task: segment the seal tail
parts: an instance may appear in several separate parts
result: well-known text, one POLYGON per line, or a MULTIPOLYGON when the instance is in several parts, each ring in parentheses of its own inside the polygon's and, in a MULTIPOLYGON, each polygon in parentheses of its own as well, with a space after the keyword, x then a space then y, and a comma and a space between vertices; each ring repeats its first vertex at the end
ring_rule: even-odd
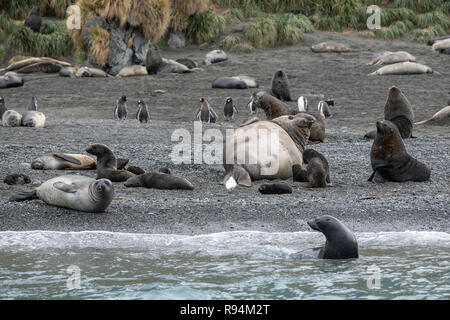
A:
POLYGON ((431 120, 432 119, 426 119, 428 120, 424 120, 419 122, 414 123, 414 125, 419 125, 424 124, 431 120))
POLYGON ((31 190, 33 191, 27 191, 21 192, 10 197, 9 201, 12 202, 19 202, 31 200, 38 199, 37 193, 36 190, 31 190))

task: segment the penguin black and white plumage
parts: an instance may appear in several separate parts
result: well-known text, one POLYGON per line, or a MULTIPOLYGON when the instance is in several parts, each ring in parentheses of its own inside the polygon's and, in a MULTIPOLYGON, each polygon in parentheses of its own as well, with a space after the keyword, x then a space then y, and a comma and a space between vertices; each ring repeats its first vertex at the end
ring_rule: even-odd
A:
POLYGON ((236 115, 238 112, 233 103, 233 101, 231 97, 228 97, 225 102, 224 107, 224 114, 226 121, 229 121, 230 119, 234 120, 234 114, 236 111, 236 115))
POLYGON ((196 118, 202 121, 203 122, 211 123, 215 123, 217 119, 217 115, 213 109, 205 98, 201 98, 200 101, 200 107, 198 111, 197 112, 196 118))
POLYGON ((0 97, 0 123, 2 118, 2 117, 4 113, 8 110, 6 107, 5 101, 3 97, 1 95, 0 97))
POLYGON ((308 101, 306 97, 302 96, 301 95, 298 99, 298 106, 299 112, 308 112, 308 101))
POLYGON ((322 119, 328 118, 332 116, 329 106, 326 101, 320 101, 318 105, 318 111, 322 119))
POLYGON ((149 119, 149 114, 148 109, 144 101, 143 100, 139 100, 137 104, 138 109, 136 115, 136 119, 137 119, 142 123, 147 123, 149 119))
POLYGON ((27 17, 24 23, 24 24, 35 32, 40 32, 41 25, 42 23, 42 19, 40 15, 40 9, 39 7, 35 7, 33 8, 32 8, 27 17))
POLYGON ((127 109, 126 100, 127 102, 126 96, 122 96, 119 100, 116 101, 115 116, 117 119, 122 120, 126 120, 127 116, 127 109))

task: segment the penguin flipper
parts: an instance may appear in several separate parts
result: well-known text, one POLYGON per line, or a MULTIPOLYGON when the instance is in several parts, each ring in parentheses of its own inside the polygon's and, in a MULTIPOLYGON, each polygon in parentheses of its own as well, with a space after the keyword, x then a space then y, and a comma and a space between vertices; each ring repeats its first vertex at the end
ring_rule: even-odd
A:
POLYGON ((55 157, 63 160, 77 165, 81 165, 83 163, 77 159, 73 157, 66 154, 56 153, 54 153, 53 156, 55 157))
POLYGON ((36 190, 31 190, 33 191, 29 191, 21 192, 10 197, 9 201, 12 202, 19 202, 31 200, 38 199, 37 193, 36 190))

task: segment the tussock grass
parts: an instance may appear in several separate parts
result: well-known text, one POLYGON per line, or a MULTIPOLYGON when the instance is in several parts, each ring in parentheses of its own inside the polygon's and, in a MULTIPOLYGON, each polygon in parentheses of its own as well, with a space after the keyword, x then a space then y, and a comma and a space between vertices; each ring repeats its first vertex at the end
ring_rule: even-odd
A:
POLYGON ((4 12, 3 11, 0 15, 0 32, 5 36, 9 35, 13 30, 15 26, 15 24, 13 20, 4 12))
POLYGON ((405 8, 393 8, 391 9, 382 9, 381 12, 381 25, 384 26, 389 26, 394 23, 398 21, 409 21, 415 24, 417 23, 417 18, 415 14, 411 9, 405 8))
POLYGON ((104 67, 107 63, 110 46, 110 35, 108 31, 101 28, 101 27, 97 25, 92 27, 89 36, 89 56, 92 60, 94 62, 101 67, 104 67))
POLYGON ((189 41, 196 44, 209 43, 213 42, 217 36, 224 32, 226 24, 226 19, 220 15, 216 15, 213 11, 209 10, 197 15, 191 15, 188 20, 188 24, 186 30, 186 36, 189 41))
POLYGON ((448 16, 442 12, 440 11, 433 11, 431 12, 430 12, 418 15, 417 24, 418 27, 422 29, 437 25, 443 26, 442 27, 447 30, 450 30, 450 20, 448 16))
POLYGON ((184 31, 187 27, 189 22, 189 16, 182 11, 180 10, 173 10, 171 14, 171 19, 169 27, 169 29, 176 32, 180 32, 184 31))
POLYGON ((6 56, 6 52, 5 48, 1 43, 0 46, 0 63, 4 63, 2 62, 4 61, 6 56))
POLYGON ((264 17, 248 24, 245 29, 245 37, 254 47, 259 48, 270 47, 274 46, 277 42, 277 38, 278 34, 276 21, 272 18, 268 17, 264 17))
POLYGON ((439 25, 435 26, 434 26, 424 29, 419 29, 414 32, 414 36, 413 39, 418 42, 421 43, 427 43, 428 41, 429 40, 433 38, 442 36, 447 34, 445 30, 439 25))
POLYGON ((394 2, 394 6, 398 8, 408 8, 418 13, 424 13, 436 10, 436 9, 444 3, 448 1, 446 0, 395 0, 394 2))
POLYGON ((207 10, 210 2, 209 0, 170 0, 170 3, 172 10, 179 10, 189 16, 189 15, 198 14, 203 12, 207 10))
POLYGON ((220 44, 221 48, 227 51, 238 53, 251 53, 254 51, 254 47, 249 44, 250 43, 245 42, 242 36, 234 34, 230 35, 229 35, 222 40, 220 44))

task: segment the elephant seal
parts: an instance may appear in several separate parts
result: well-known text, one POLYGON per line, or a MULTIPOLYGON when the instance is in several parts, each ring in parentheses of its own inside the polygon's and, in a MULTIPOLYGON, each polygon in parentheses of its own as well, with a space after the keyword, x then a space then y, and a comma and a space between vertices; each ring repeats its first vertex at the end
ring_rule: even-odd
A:
POLYGON ((271 184, 262 184, 258 189, 261 194, 288 194, 292 193, 292 188, 288 185, 284 183, 273 183, 271 184))
POLYGON ((326 215, 307 221, 307 223, 312 229, 323 233, 326 238, 326 242, 324 247, 322 247, 318 255, 318 259, 354 259, 359 257, 358 244, 355 236, 351 230, 347 228, 344 224, 334 217, 326 215))
POLYGON ((88 177, 77 175, 64 175, 46 181, 33 191, 23 192, 12 196, 9 201, 14 202, 18 202, 36 199, 40 199, 50 205, 60 207, 86 212, 97 213, 104 212, 111 202, 113 197, 114 191, 112 183, 107 179, 101 179, 97 180, 88 177))
POLYGON ((30 11, 26 19, 25 20, 24 25, 28 27, 35 32, 40 32, 40 30, 42 22, 42 18, 40 14, 40 8, 38 7, 33 7, 30 11))
POLYGON ((408 62, 415 62, 416 58, 412 55, 405 51, 400 51, 394 52, 386 51, 377 56, 377 57, 367 64, 371 65, 392 64, 397 63, 410 61, 408 62))
POLYGON ((105 145, 101 144, 94 144, 86 148, 86 152, 93 155, 97 156, 97 179, 104 178, 111 180, 113 182, 123 182, 130 178, 136 175, 126 170, 119 170, 117 167, 117 159, 113 152, 105 145))
POLYGON ((224 105, 224 116, 226 121, 234 120, 234 116, 235 112, 237 114, 238 112, 236 108, 233 103, 233 99, 230 97, 228 97, 225 102, 224 105))
POLYGON ((373 143, 370 156, 373 172, 368 181, 383 182, 386 180, 397 182, 412 181, 425 181, 429 180, 431 171, 425 164, 415 159, 407 153, 405 146, 396 125, 388 120, 384 120, 383 122, 377 121, 376 125, 377 129, 377 136, 373 143))
POLYGON ((211 64, 220 62, 228 60, 227 54, 222 50, 214 50, 209 52, 208 52, 203 60, 203 64, 207 65, 211 65, 211 64))
POLYGON ((149 43, 149 48, 146 57, 146 68, 149 75, 157 74, 160 69, 161 68, 163 63, 161 55, 159 50, 157 46, 151 43, 149 43))
POLYGON ((281 101, 293 101, 291 97, 290 91, 289 88, 289 82, 286 74, 283 70, 279 70, 274 73, 272 80, 271 89, 271 94, 281 101))
POLYGON ((196 68, 192 69, 190 69, 186 66, 183 64, 176 62, 175 60, 162 58, 162 61, 161 66, 158 72, 163 73, 190 73, 195 71, 199 71, 201 69, 196 68))
POLYGON ((146 67, 139 65, 133 65, 131 66, 125 67, 121 69, 116 77, 122 77, 139 76, 143 76, 148 75, 148 73, 146 67))
MULTIPOLYGON (((404 139, 412 137, 413 123, 414 119, 414 115, 413 110, 410 103, 406 97, 398 87, 392 86, 389 90, 388 96, 385 104, 384 111, 384 119, 390 121, 395 124, 398 128, 402 138, 404 139)), ((372 139, 376 137, 377 131, 371 131, 365 135, 365 138, 372 139)))
POLYGON ((46 119, 45 115, 41 112, 37 111, 37 99, 33 96, 28 107, 28 111, 23 115, 22 120, 22 126, 41 128, 44 128, 46 119))
POLYGON ((214 80, 212 84, 212 88, 234 89, 248 89, 248 85, 244 81, 240 80, 230 77, 219 77, 214 80))
POLYGON ((184 58, 180 58, 182 59, 177 59, 176 62, 177 62, 184 65, 190 69, 193 69, 198 67, 198 64, 192 60, 190 59, 184 58))
POLYGON ((147 106, 143 100, 139 100, 137 103, 137 105, 138 109, 136 115, 136 119, 139 120, 140 123, 147 123, 149 119, 149 114, 147 106))
POLYGON ((218 117, 214 110, 209 104, 209 103, 205 98, 201 98, 200 101, 200 106, 196 114, 196 118, 201 121, 204 122, 211 123, 215 123, 218 117))
POLYGON ((82 67, 77 70, 76 75, 78 77, 112 77, 104 71, 100 69, 87 67, 82 67))
POLYGON ((95 169, 96 165, 95 161, 90 157, 85 155, 79 154, 53 153, 55 154, 47 155, 43 156, 36 159, 31 163, 31 168, 37 170, 61 170, 70 169, 74 170, 89 169, 95 169))
POLYGON ((0 89, 10 88, 23 86, 24 82, 23 78, 15 72, 8 72, 1 76, 0 77, 0 89))
POLYGON ((427 42, 428 47, 429 46, 432 46, 435 42, 441 40, 450 39, 450 35, 446 35, 444 36, 439 37, 431 39, 427 42))
POLYGON ((439 40, 433 43, 432 48, 434 51, 438 51, 445 48, 450 47, 450 39, 442 39, 444 40, 439 40))
POLYGON ((119 120, 126 120, 127 116, 127 105, 126 103, 127 99, 125 95, 122 95, 120 99, 116 100, 116 105, 114 113, 116 118, 119 120))
POLYGON ((29 176, 22 174, 10 174, 5 177, 4 182, 5 183, 9 185, 14 185, 19 184, 24 185, 22 184, 27 184, 31 183, 31 180, 29 176))
POLYGON ((260 121, 256 120, 249 123, 236 129, 232 135, 227 138, 223 151, 223 165, 227 175, 234 177, 238 184, 247 186, 251 185, 251 180, 266 179, 289 179, 292 175, 292 166, 295 164, 302 166, 303 162, 302 155, 308 139, 311 127, 315 120, 310 116, 305 114, 303 115, 287 116, 282 116, 270 121, 260 121))
POLYGON ((432 116, 430 119, 425 120, 415 123, 415 125, 429 124, 436 125, 450 125, 450 105, 444 108, 443 108, 432 116))
POLYGON ((61 67, 61 69, 59 71, 59 76, 64 77, 68 77, 73 78, 77 77, 75 75, 75 68, 71 67, 61 67))
POLYGON ((170 174, 159 172, 149 172, 128 179, 125 183, 125 187, 139 187, 152 188, 166 190, 172 190, 176 189, 187 190, 193 190, 194 186, 187 180, 181 177, 170 174))
POLYGON ((259 86, 258 82, 254 78, 247 76, 243 75, 239 75, 237 76, 233 76, 232 78, 239 80, 240 80, 246 83, 248 88, 258 88, 259 86))
POLYGON ((25 66, 15 71, 15 72, 20 73, 33 73, 37 72, 52 73, 59 73, 60 69, 62 68, 60 65, 53 62, 44 60, 36 63, 25 66))
POLYGON ((368 75, 397 75, 418 74, 433 73, 433 70, 428 66, 413 62, 402 62, 400 63, 396 63, 382 67, 374 72, 368 75))
POLYGON ((347 52, 351 51, 349 47, 348 48, 345 44, 329 41, 327 42, 323 42, 312 46, 311 49, 314 53, 329 52, 347 52))
POLYGON ((2 125, 6 127, 16 127, 21 126, 22 120, 22 115, 17 112, 13 110, 8 110, 4 112, 2 118, 2 125))

